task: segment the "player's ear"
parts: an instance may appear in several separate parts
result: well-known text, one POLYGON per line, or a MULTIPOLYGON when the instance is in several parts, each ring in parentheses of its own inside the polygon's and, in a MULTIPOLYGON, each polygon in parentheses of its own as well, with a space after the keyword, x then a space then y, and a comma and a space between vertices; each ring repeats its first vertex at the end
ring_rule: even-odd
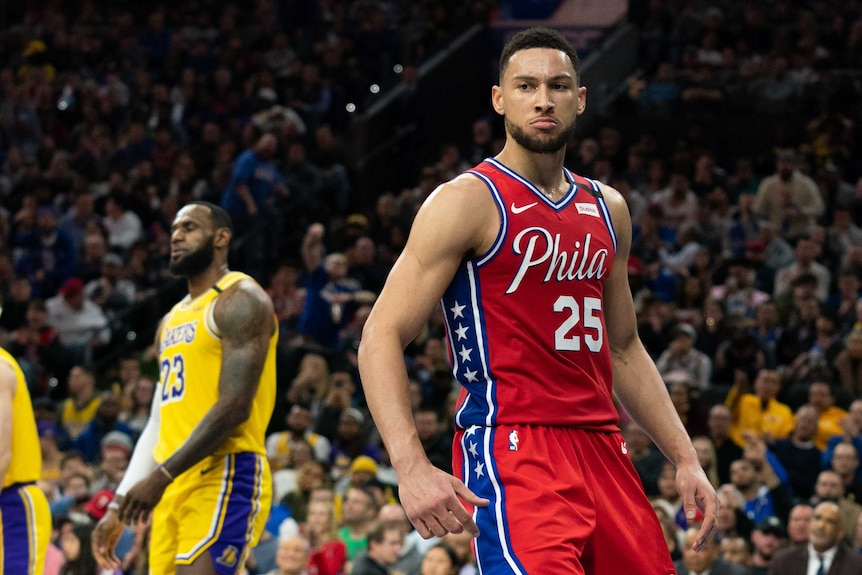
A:
POLYGON ((578 97, 577 114, 580 115, 585 111, 586 105, 586 95, 587 89, 583 86, 578 87, 578 97))
POLYGON ((232 234, 229 228, 224 227, 216 230, 214 237, 214 247, 219 248, 226 248, 229 244, 232 237, 232 234))
POLYGON ((494 109, 499 115, 505 115, 505 110, 502 89, 496 85, 492 87, 491 102, 494 109))

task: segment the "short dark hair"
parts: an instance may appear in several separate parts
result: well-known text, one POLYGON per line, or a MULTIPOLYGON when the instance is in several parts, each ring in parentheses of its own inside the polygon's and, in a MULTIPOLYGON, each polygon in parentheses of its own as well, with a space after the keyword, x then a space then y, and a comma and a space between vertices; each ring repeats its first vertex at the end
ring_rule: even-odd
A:
POLYGON ((198 205, 206 207, 210 210, 210 215, 215 229, 226 228, 233 234, 233 229, 231 217, 226 210, 219 206, 210 202, 202 201, 192 201, 186 205, 198 205))
POLYGON ((377 522, 373 524, 368 533, 367 538, 369 545, 369 547, 371 543, 380 544, 384 542, 386 533, 390 531, 395 531, 399 533, 403 533, 401 525, 396 522, 377 522))
POLYGON ((569 58, 577 75, 579 71, 579 61, 576 51, 566 39, 558 31, 545 27, 533 27, 517 33, 506 43, 502 51, 499 64, 499 77, 502 78, 512 56, 519 51, 534 48, 548 48, 563 51, 569 58))

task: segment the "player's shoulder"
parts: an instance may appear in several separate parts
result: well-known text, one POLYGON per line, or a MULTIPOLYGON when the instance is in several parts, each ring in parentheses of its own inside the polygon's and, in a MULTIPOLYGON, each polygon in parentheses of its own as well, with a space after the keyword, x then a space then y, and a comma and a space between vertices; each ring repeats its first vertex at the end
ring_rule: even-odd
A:
POLYGON ((218 297, 214 311, 216 319, 240 319, 244 316, 260 316, 271 315, 274 311, 271 299, 262 286, 249 275, 240 279, 228 287, 218 297))

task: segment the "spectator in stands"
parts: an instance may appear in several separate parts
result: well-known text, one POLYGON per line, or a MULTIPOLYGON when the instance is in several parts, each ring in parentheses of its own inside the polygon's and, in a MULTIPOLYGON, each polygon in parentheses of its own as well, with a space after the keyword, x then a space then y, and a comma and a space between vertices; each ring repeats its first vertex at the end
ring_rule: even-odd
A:
POLYGON ((843 420, 848 416, 848 412, 835 405, 835 398, 832 386, 824 380, 814 380, 808 388, 808 404, 814 407, 818 413, 818 421, 817 432, 815 436, 815 443, 818 449, 822 451, 826 449, 829 438, 842 433, 842 428, 839 422, 843 420))
POLYGON ((438 411, 434 409, 421 407, 413 413, 414 421, 416 425, 418 438, 422 445, 425 452, 432 464, 448 473, 452 472, 452 436, 443 432, 442 425, 438 411))
POLYGON ((101 394, 101 400, 93 418, 84 430, 73 443, 73 447, 82 453, 88 462, 95 462, 100 453, 100 447, 104 439, 114 432, 127 435, 130 446, 136 438, 135 430, 119 419, 120 411, 120 397, 112 391, 106 391, 101 394))
POLYGON ((92 491, 97 492, 104 490, 114 491, 122 478, 128 466, 133 447, 132 439, 125 433, 118 431, 112 431, 101 439, 98 469, 92 485, 92 491))
POLYGON ((774 296, 776 300, 785 298, 790 295, 794 281, 806 274, 813 275, 816 279, 816 288, 814 294, 819 303, 824 303, 828 299, 831 277, 829 270, 823 265, 816 261, 817 248, 813 241, 807 237, 798 239, 794 253, 794 262, 787 266, 783 267, 776 272, 774 296))
MULTIPOLYGON (((842 442, 852 444, 856 449, 858 453, 862 453, 862 399, 856 399, 850 404, 848 416, 839 422, 842 432, 829 438, 826 449, 824 450, 821 467, 826 468, 831 467, 831 462, 835 447, 842 442)), ((862 480, 862 469, 856 476, 862 480)))
POLYGON ((768 575, 775 555, 784 545, 787 535, 783 522, 776 517, 768 517, 756 525, 751 534, 753 550, 749 575, 768 575))
POLYGON ((360 455, 367 455, 377 463, 380 459, 380 453, 378 447, 366 439, 364 428, 365 422, 365 416, 356 408, 349 407, 342 410, 339 420, 336 435, 332 440, 332 449, 330 453, 331 475, 337 480, 349 467, 351 462, 360 455))
POLYGON ((114 318, 133 304, 136 300, 136 288, 134 283, 128 279, 122 277, 123 265, 122 257, 114 253, 107 253, 102 260, 101 277, 85 284, 84 291, 86 295, 93 303, 102 308, 109 318, 114 318))
POLYGON ((439 542, 438 538, 423 539, 413 527, 401 505, 397 503, 389 503, 381 507, 377 515, 378 522, 396 525, 401 529, 403 536, 403 544, 398 556, 398 560, 394 567, 396 571, 405 575, 419 575, 423 567, 423 558, 429 550, 439 542))
POLYGON ((859 455, 855 447, 852 443, 838 443, 834 449, 831 464, 831 468, 840 478, 843 485, 845 496, 848 500, 862 504, 862 481, 859 480, 858 475, 860 468, 860 462, 859 455))
POLYGON ((310 502, 304 527, 304 533, 309 542, 311 552, 308 562, 309 571, 322 575, 342 575, 344 566, 347 560, 347 549, 345 543, 339 539, 332 504, 325 502, 310 502))
POLYGON ((698 204, 697 198, 691 189, 688 173, 685 167, 677 164, 670 170, 670 180, 667 188, 656 193, 650 198, 651 203, 661 207, 662 223, 675 230, 679 230, 680 226, 685 222, 694 220, 697 212, 698 204))
POLYGON ((810 524, 813 513, 813 507, 804 501, 793 506, 790 511, 787 526, 788 537, 791 544, 807 544, 810 524))
POLYGON ((667 348, 659 357, 656 362, 656 366, 663 377, 667 378, 668 374, 677 371, 682 371, 688 374, 692 383, 700 390, 704 390, 709 386, 712 373, 712 360, 705 354, 694 347, 697 337, 697 330, 692 326, 685 323, 679 323, 674 330, 674 335, 667 348))
POLYGON ((788 573, 801 572, 804 568, 809 572, 820 572, 835 575, 852 575, 862 571, 862 557, 846 543, 844 536, 848 533, 842 525, 838 506, 833 502, 824 502, 815 506, 809 532, 808 545, 795 546, 777 553, 770 567, 769 575, 781 575, 788 573))
POLYGON ((74 196, 73 203, 69 210, 58 219, 58 228, 64 230, 72 239, 78 254, 83 252, 84 239, 89 230, 95 225, 99 225, 100 217, 94 211, 95 202, 93 194, 85 190, 81 190, 74 196))
POLYGON ((710 407, 707 423, 709 431, 708 435, 714 446, 716 453, 716 463, 718 477, 720 484, 730 483, 730 467, 732 462, 742 457, 743 453, 742 448, 733 441, 730 436, 730 430, 732 422, 732 414, 729 408, 723 404, 718 404, 710 407))
POLYGON ((70 363, 87 362, 92 361, 93 351, 108 344, 110 340, 110 331, 107 317, 101 308, 87 298, 82 281, 77 278, 70 278, 63 283, 57 295, 46 301, 47 322, 56 331, 58 339, 70 363))
POLYGON ((691 528, 686 530, 683 537, 682 550, 683 559, 674 563, 678 575, 693 575, 707 572, 713 575, 745 575, 746 571, 743 567, 719 557, 719 544, 715 539, 709 538, 704 546, 696 552, 694 546, 698 533, 698 529, 691 528))
POLYGON ((14 239, 14 247, 19 248, 21 255, 16 258, 15 270, 18 275, 29 279, 35 297, 51 297, 63 283, 72 276, 76 268, 76 249, 72 237, 57 226, 58 212, 54 207, 45 205, 39 208, 36 217, 37 228, 14 239))
POLYGON ((368 548, 367 553, 358 557, 353 565, 350 575, 392 575, 396 573, 393 568, 397 562, 399 553, 403 544, 403 536, 401 528, 397 525, 385 523, 377 523, 368 533, 368 548))
POLYGON ((373 292, 363 290, 357 281, 347 276, 348 264, 346 256, 340 253, 334 253, 324 256, 323 240, 325 229, 322 224, 317 223, 310 226, 303 240, 301 249, 304 264, 307 272, 305 304, 298 325, 298 334, 327 349, 335 349, 339 342, 339 332, 350 320, 358 305, 371 303, 377 298, 373 292))
POLYGON ((745 458, 733 462, 731 466, 731 482, 742 494, 745 500, 744 511, 749 520, 755 525, 767 517, 786 513, 787 496, 785 487, 781 484, 771 465, 767 460, 765 443, 752 437, 751 446, 746 448, 745 458))
MULTIPOLYGON (((273 161, 277 152, 278 141, 273 134, 266 133, 260 136, 252 147, 245 150, 235 161, 230 179, 221 196, 221 205, 230 214, 238 237, 243 236, 257 224, 270 219, 266 216, 268 209, 270 214, 277 197, 286 197, 289 192, 283 176, 273 161)), ((243 245, 243 262, 254 265, 257 272, 266 253, 265 235, 260 231, 243 245)))
POLYGON ((68 391, 69 397, 62 402, 59 413, 59 422, 70 439, 74 441, 80 436, 95 416, 102 399, 95 394, 95 378, 93 373, 85 367, 80 365, 72 368, 68 374, 68 391))
POLYGON ((107 232, 107 242, 109 247, 125 253, 131 248, 133 244, 141 238, 143 233, 143 227, 140 217, 130 209, 128 199, 119 193, 114 193, 109 196, 105 206, 105 218, 101 221, 107 232))
POLYGON ((625 424, 623 431, 623 436, 626 442, 628 454, 631 459, 644 487, 645 492, 648 497, 658 496, 658 478, 664 466, 665 457, 655 446, 643 430, 635 422, 631 421, 625 424))
POLYGON ((815 493, 810 502, 815 505, 821 502, 828 501, 838 504, 841 519, 841 523, 845 532, 853 532, 860 515, 862 515, 862 505, 849 499, 845 496, 844 485, 840 476, 835 472, 831 470, 825 470, 819 473, 815 488, 815 493))
POLYGON ((293 535, 280 540, 276 554, 276 562, 277 568, 271 571, 266 575, 304 575, 307 573, 306 569, 310 555, 310 545, 306 538, 298 535, 293 535))
POLYGON ((799 239, 807 237, 819 217, 823 214, 824 208, 823 202, 815 182, 797 168, 797 156, 795 151, 786 149, 778 152, 776 172, 762 180, 755 198, 753 209, 757 215, 772 222, 785 239, 799 239))
POLYGON ((740 378, 733 386, 727 396, 726 403, 733 415, 729 433, 732 440, 741 447, 745 447, 744 433, 749 432, 765 437, 770 440, 781 439, 789 436, 793 428, 793 414, 789 407, 776 399, 780 386, 780 379, 777 370, 761 369, 754 382, 754 393, 748 392, 748 378, 740 378))
POLYGON ((284 431, 271 434, 266 439, 267 454, 272 470, 276 471, 287 466, 288 458, 295 445, 299 442, 306 442, 312 447, 314 459, 318 461, 328 463, 331 449, 331 444, 328 438, 313 431, 311 411, 307 405, 296 403, 291 408, 285 420, 288 428, 284 431))
POLYGON ((817 431, 818 415, 817 409, 809 404, 801 407, 797 410, 792 434, 787 438, 774 441, 770 448, 789 474, 789 483, 794 495, 799 498, 805 500, 809 499, 813 494, 821 459, 821 451, 815 444, 814 439, 817 431))
MULTIPOLYGON (((338 531, 339 538, 346 544, 348 561, 353 562, 359 554, 368 548, 368 537, 378 510, 373 497, 369 491, 359 488, 350 488, 345 495, 342 506, 342 519, 341 526, 338 531)), ((397 558, 397 552, 394 559, 393 564, 397 558)))
POLYGON ((862 397, 862 329, 854 327, 846 336, 844 340, 844 349, 837 354, 833 362, 833 367, 836 372, 838 383, 845 395, 858 398, 862 397))
POLYGON ((150 417, 153 398, 157 385, 155 380, 147 376, 138 376, 128 387, 128 394, 123 387, 123 394, 122 409, 118 418, 133 431, 136 437, 140 434, 150 417))
POLYGON ((718 543, 720 552, 719 557, 723 560, 740 566, 746 569, 746 575, 751 562, 751 545, 749 540, 740 536, 722 537, 718 543))

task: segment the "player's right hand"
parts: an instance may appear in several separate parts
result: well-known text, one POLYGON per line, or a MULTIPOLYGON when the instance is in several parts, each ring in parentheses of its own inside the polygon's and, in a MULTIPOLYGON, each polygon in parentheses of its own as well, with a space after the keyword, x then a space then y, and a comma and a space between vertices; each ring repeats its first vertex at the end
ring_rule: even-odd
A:
POLYGON ((406 513, 419 534, 426 540, 433 536, 441 537, 448 533, 460 533, 466 529, 475 537, 479 535, 479 530, 471 514, 459 500, 459 497, 470 505, 477 506, 485 506, 489 504, 488 500, 478 496, 467 488, 465 484, 453 476, 433 466, 427 460, 421 469, 411 469, 409 473, 399 473, 399 497, 406 513))
POLYGON ((100 568, 115 570, 121 567, 121 562, 115 553, 115 549, 124 529, 124 525, 120 520, 117 511, 109 508, 105 514, 95 527, 92 536, 92 550, 96 560, 100 568))

